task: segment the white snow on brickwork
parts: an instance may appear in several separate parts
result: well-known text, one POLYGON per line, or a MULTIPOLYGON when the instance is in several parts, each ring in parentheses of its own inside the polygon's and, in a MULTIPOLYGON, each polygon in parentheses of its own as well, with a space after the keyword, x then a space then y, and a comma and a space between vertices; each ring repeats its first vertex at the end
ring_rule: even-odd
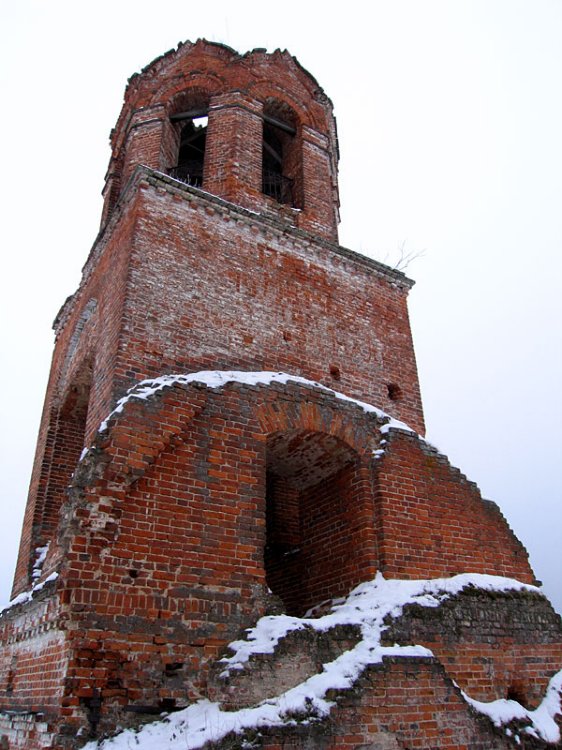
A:
POLYGON ((500 699, 487 703, 474 700, 463 692, 463 696, 468 703, 481 713, 489 717, 496 726, 500 727, 514 720, 529 722, 529 726, 523 728, 519 733, 524 733, 551 743, 557 743, 560 739, 560 732, 554 717, 562 712, 561 696, 562 692, 562 671, 558 671, 551 679, 544 698, 540 705, 534 710, 527 709, 514 700, 500 699))
POLYGON ((43 565, 48 553, 50 542, 43 546, 35 548, 36 559, 33 565, 32 576, 33 580, 36 580, 41 577, 43 565))
POLYGON ((13 599, 6 605, 0 608, 0 612, 3 612, 17 605, 25 603, 32 600, 34 594, 38 592, 48 583, 57 579, 59 574, 57 572, 53 572, 43 581, 33 586, 30 590, 21 593, 13 599))
MULTIPOLYGON (((284 615, 264 617, 252 628, 247 631, 246 638, 230 644, 231 655, 223 659, 225 679, 234 672, 243 669, 253 654, 272 653, 280 639, 292 631, 307 628, 324 632, 338 625, 353 625, 359 628, 361 637, 357 644, 331 662, 323 665, 323 670, 292 689, 266 700, 255 706, 234 711, 223 711, 218 703, 202 700, 144 727, 138 731, 127 730, 110 739, 87 744, 84 750, 128 750, 133 747, 137 750, 191 750, 202 747, 206 742, 218 742, 228 734, 268 727, 291 726, 298 719, 303 721, 325 717, 334 705, 327 697, 329 691, 350 688, 368 665, 380 663, 385 656, 429 658, 433 653, 422 646, 381 646, 381 636, 386 627, 384 621, 387 616, 398 617, 406 604, 417 604, 426 607, 437 607, 446 599, 467 587, 474 587, 488 591, 540 591, 535 587, 523 584, 511 579, 491 576, 466 574, 447 579, 409 581, 386 580, 379 574, 374 580, 357 586, 348 597, 335 603, 328 614, 317 618, 297 618, 284 615)), ((495 701, 489 704, 475 701, 463 694, 468 703, 501 727, 516 718, 528 722, 527 732, 550 742, 558 742, 559 734, 553 716, 561 710, 560 695, 562 676, 561 672, 552 679, 543 703, 534 711, 528 711, 514 701, 495 701)))
POLYGON ((367 413, 373 413, 386 422, 381 428, 381 434, 392 428, 415 432, 403 422, 395 419, 385 412, 369 404, 353 398, 332 389, 320 383, 302 377, 280 372, 264 371, 255 372, 251 371, 227 371, 211 370, 185 374, 172 374, 142 381, 129 390, 127 394, 119 400, 115 408, 101 424, 98 431, 103 432, 107 429, 109 419, 116 414, 122 412, 126 404, 133 399, 148 399, 159 391, 177 384, 186 384, 201 383, 210 388, 217 389, 232 383, 238 383, 252 386, 295 383, 319 389, 331 394, 340 400, 353 403, 361 408, 367 413))

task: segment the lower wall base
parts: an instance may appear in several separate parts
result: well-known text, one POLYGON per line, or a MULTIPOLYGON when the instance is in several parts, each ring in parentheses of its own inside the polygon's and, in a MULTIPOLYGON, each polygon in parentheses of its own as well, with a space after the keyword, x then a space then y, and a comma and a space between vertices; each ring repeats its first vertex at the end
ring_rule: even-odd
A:
POLYGON ((0 750, 14 750, 18 748, 25 748, 25 750, 41 750, 51 747, 55 736, 54 728, 49 718, 43 714, 29 713, 10 713, 0 712, 0 750))

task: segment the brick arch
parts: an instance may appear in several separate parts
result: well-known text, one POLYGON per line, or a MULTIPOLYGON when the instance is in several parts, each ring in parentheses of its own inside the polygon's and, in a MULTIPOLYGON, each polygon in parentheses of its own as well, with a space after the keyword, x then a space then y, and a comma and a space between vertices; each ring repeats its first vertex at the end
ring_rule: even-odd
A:
POLYGON ((306 431, 326 433, 346 444, 359 455, 368 459, 377 448, 379 438, 376 431, 379 422, 374 415, 365 413, 361 407, 351 402, 344 402, 326 392, 305 386, 290 384, 282 397, 264 399, 256 405, 255 416, 265 437, 277 432, 306 431))
POLYGON ((299 615, 324 600, 343 595, 360 582, 373 576, 377 569, 377 542, 371 468, 372 451, 377 439, 375 426, 369 416, 358 407, 311 388, 291 384, 282 394, 272 389, 263 395, 255 410, 265 444, 265 502, 266 534, 264 550, 264 568, 267 585, 283 602, 288 613, 299 615))
MULTIPOLYGON (((186 566, 183 575, 197 579, 197 586, 218 585, 236 591, 241 586, 253 596, 263 596, 271 566, 265 561, 268 520, 275 519, 267 509, 274 499, 282 517, 288 518, 287 498, 298 505, 300 539, 307 549, 300 557, 299 597, 292 597, 286 570, 281 572, 281 583, 270 586, 291 612, 300 613, 326 599, 343 595, 361 581, 371 578, 377 570, 377 547, 371 471, 372 451, 377 438, 377 418, 319 388, 298 383, 251 385, 235 382, 213 388, 179 375, 158 391, 153 384, 140 384, 113 414, 76 471, 60 531, 65 579, 85 546, 90 550, 87 574, 94 573, 101 555, 109 555, 121 575, 134 568, 144 582, 146 559, 153 554, 150 540, 136 538, 135 524, 158 517, 160 525, 171 522, 170 531, 158 541, 160 552, 186 566), (202 529, 200 538, 193 525, 202 529), (202 570, 195 575, 191 566, 202 570)), ((165 561, 155 587, 170 573, 165 561)))
POLYGON ((204 391, 192 389, 180 384, 175 384, 155 393, 146 400, 142 397, 134 398, 142 387, 141 383, 131 394, 124 404, 113 412, 101 427, 92 447, 94 453, 99 450, 105 454, 106 471, 104 476, 127 486, 139 480, 148 467, 157 461, 158 457, 171 441, 180 436, 195 414, 203 408, 206 401, 206 395, 204 391))
POLYGON ((204 180, 204 175, 207 170, 207 126, 195 125, 197 121, 194 112, 200 118, 208 115, 210 102, 216 86, 212 85, 207 75, 202 82, 197 75, 196 80, 191 81, 179 91, 175 93, 164 103, 169 117, 163 124, 161 150, 161 160, 168 174, 195 187, 202 187, 204 180), (187 113, 191 113, 191 117, 176 119, 187 113))
POLYGON ((198 75, 187 83, 183 82, 179 91, 176 85, 171 93, 166 96, 165 104, 167 111, 170 116, 191 108, 209 106, 209 101, 214 92, 220 87, 220 80, 215 81, 209 75, 202 75, 201 80, 198 75))
POLYGON ((343 595, 355 585, 374 573, 372 547, 364 543, 372 526, 373 513, 361 514, 356 511, 369 505, 369 482, 361 483, 361 458, 346 444, 324 432, 290 431, 270 435, 266 445, 266 539, 264 551, 264 564, 266 581, 271 591, 282 599, 289 614, 302 615, 307 609, 328 599, 343 595))
MULTIPOLYGON (((318 433, 346 446, 348 451, 357 455, 362 463, 369 467, 373 453, 378 447, 379 435, 377 429, 381 420, 372 413, 367 413, 357 404, 339 399, 325 390, 310 385, 291 382, 281 387, 260 384, 249 386, 229 381, 219 388, 209 387, 196 380, 186 383, 181 380, 187 376, 170 376, 169 384, 156 388, 148 396, 145 389, 150 389, 158 380, 137 384, 107 418, 96 435, 91 448, 93 453, 105 454, 106 476, 129 485, 140 478, 148 466, 152 465, 170 442, 181 435, 195 415, 201 412, 209 399, 221 401, 229 389, 240 390, 248 396, 257 439, 264 445, 277 434, 293 434, 318 433)), ((224 413, 228 418, 229 407, 225 406, 224 413)))
MULTIPOLYGON (((70 338, 61 369, 59 380, 59 385, 64 381, 68 372, 72 367, 73 360, 80 346, 84 347, 83 342, 88 340, 90 331, 88 329, 95 326, 98 308, 98 301, 95 297, 91 297, 85 304, 75 325, 70 338)), ((84 358, 88 359, 93 356, 89 350, 84 358)), ((91 345, 89 344, 89 348, 91 351, 91 345)))
MULTIPOLYGON (((281 102, 286 106, 290 108, 294 113, 299 125, 306 125, 322 131, 326 129, 326 115, 322 107, 322 114, 313 111, 310 101, 306 102, 302 96, 297 97, 294 93, 279 85, 270 81, 263 79, 249 85, 247 91, 253 98, 265 104, 269 100, 281 102)), ((308 91, 304 90, 302 93, 308 95, 311 99, 313 98, 308 91)))
POLYGON ((84 445, 92 379, 94 358, 92 353, 87 353, 64 378, 64 387, 59 384, 60 393, 49 409, 44 453, 39 468, 34 501, 26 509, 26 526, 31 530, 20 546, 17 569, 14 584, 14 593, 25 589, 29 582, 33 582, 33 568, 37 561, 37 549, 51 545, 51 555, 56 541, 56 531, 60 522, 61 508, 66 499, 68 486, 84 445))
POLYGON ((222 76, 208 72, 195 72, 187 79, 183 78, 174 81, 172 86, 169 81, 165 81, 162 89, 154 93, 153 98, 155 102, 163 103, 169 116, 179 113, 191 107, 203 105, 208 106, 212 96, 218 92, 224 90, 226 83, 222 76))
POLYGON ((302 208, 304 204, 303 185, 303 154, 302 129, 299 118, 294 108, 287 104, 283 98, 269 97, 263 101, 262 144, 262 192, 280 202, 296 208, 302 208), (293 132, 289 132, 277 123, 282 123, 293 128, 293 132))

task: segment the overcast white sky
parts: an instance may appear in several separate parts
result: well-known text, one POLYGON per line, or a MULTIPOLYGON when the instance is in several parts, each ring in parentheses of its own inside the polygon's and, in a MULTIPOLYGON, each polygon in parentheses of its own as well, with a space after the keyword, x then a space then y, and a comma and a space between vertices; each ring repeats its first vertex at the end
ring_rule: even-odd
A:
POLYGON ((103 179, 109 156, 108 135, 118 115, 127 78, 179 41, 201 37, 227 44, 242 52, 255 47, 286 48, 316 77, 334 103, 340 137, 341 244, 393 264, 402 245, 411 252, 426 251, 407 270, 416 281, 410 305, 429 438, 496 503, 529 550, 535 570, 558 609, 562 611, 562 336, 559 328, 562 318, 562 0, 389 0, 262 3, 249 1, 200 3, 174 0, 102 0, 89 4, 58 0, 0 0, 0 55, 2 174, 0 181, 2 220, 0 457, 0 603, 8 599, 53 341, 51 322, 66 296, 74 291, 99 223, 103 179))

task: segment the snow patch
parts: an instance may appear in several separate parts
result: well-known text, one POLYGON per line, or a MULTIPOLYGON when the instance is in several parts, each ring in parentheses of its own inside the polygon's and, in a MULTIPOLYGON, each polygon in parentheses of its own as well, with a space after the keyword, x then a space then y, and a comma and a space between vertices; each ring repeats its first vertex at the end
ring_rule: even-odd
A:
MULTIPOLYGON (((560 732, 554 717, 562 712, 561 696, 562 692, 562 670, 553 676, 549 683, 545 696, 540 705, 534 710, 527 709, 514 700, 500 699, 488 703, 474 700, 463 692, 464 699, 479 712, 489 717, 496 727, 500 727, 514 720, 520 720, 529 722, 529 726, 523 728, 520 733, 525 733, 549 743, 557 743, 560 739, 560 732)), ((506 733, 512 733, 507 728, 506 733)))
POLYGON ((43 581, 35 585, 29 590, 18 595, 5 606, 0 609, 0 614, 17 605, 25 603, 32 600, 34 594, 39 591, 48 583, 57 579, 59 575, 58 572, 53 572, 43 581))
MULTIPOLYGON (((414 430, 405 423, 394 418, 382 410, 372 405, 350 397, 315 381, 281 372, 265 371, 228 371, 210 370, 191 373, 166 375, 153 379, 147 379, 140 382, 130 389, 127 394, 118 401, 116 406, 99 427, 99 432, 102 433, 107 430, 109 419, 122 411, 127 403, 134 399, 146 400, 165 388, 178 384, 186 385, 196 383, 203 384, 212 389, 218 389, 230 383, 239 383, 251 386, 294 383, 316 388, 331 394, 340 400, 352 403, 358 406, 367 413, 372 413, 385 422, 380 429, 381 434, 386 434, 391 429, 400 429, 415 434, 414 430)), ((382 454, 380 449, 374 452, 378 459, 382 454)), ((87 454, 87 448, 82 453, 81 459, 87 454)))
MULTIPOLYGON (((357 586, 346 599, 334 602, 331 612, 319 618, 299 618, 283 615, 262 617, 255 627, 248 629, 246 638, 230 644, 232 655, 221 660, 225 667, 221 676, 226 678, 234 671, 242 670, 253 654, 272 653, 280 639, 292 631, 308 628, 324 632, 338 625, 352 625, 360 627, 361 637, 357 645, 323 666, 323 671, 280 695, 266 700, 256 706, 235 711, 223 711, 219 705, 204 699, 137 731, 127 730, 109 740, 88 743, 83 750, 127 750, 131 747, 141 750, 194 750, 209 742, 217 742, 231 732, 295 724, 295 716, 301 721, 315 721, 328 714, 333 704, 325 697, 331 689, 341 690, 351 687, 366 667, 380 662, 386 656, 431 658, 433 652, 421 646, 381 646, 381 636, 386 628, 384 621, 387 616, 399 617, 405 605, 414 603, 426 607, 437 607, 446 599, 470 586, 489 591, 532 591, 540 593, 538 588, 507 578, 467 573, 447 579, 409 581, 387 580, 379 573, 375 579, 357 586)), ((559 692, 562 688, 562 671, 551 682, 543 703, 534 711, 528 711, 513 701, 481 703, 464 696, 471 706, 485 714, 500 725, 508 723, 515 718, 524 718, 531 723, 526 732, 558 742, 557 728, 552 717, 561 709, 559 692)))
POLYGON ((33 565, 32 574, 32 579, 37 580, 41 576, 43 565, 48 553, 50 542, 46 542, 48 543, 44 546, 35 548, 36 559, 33 565))

